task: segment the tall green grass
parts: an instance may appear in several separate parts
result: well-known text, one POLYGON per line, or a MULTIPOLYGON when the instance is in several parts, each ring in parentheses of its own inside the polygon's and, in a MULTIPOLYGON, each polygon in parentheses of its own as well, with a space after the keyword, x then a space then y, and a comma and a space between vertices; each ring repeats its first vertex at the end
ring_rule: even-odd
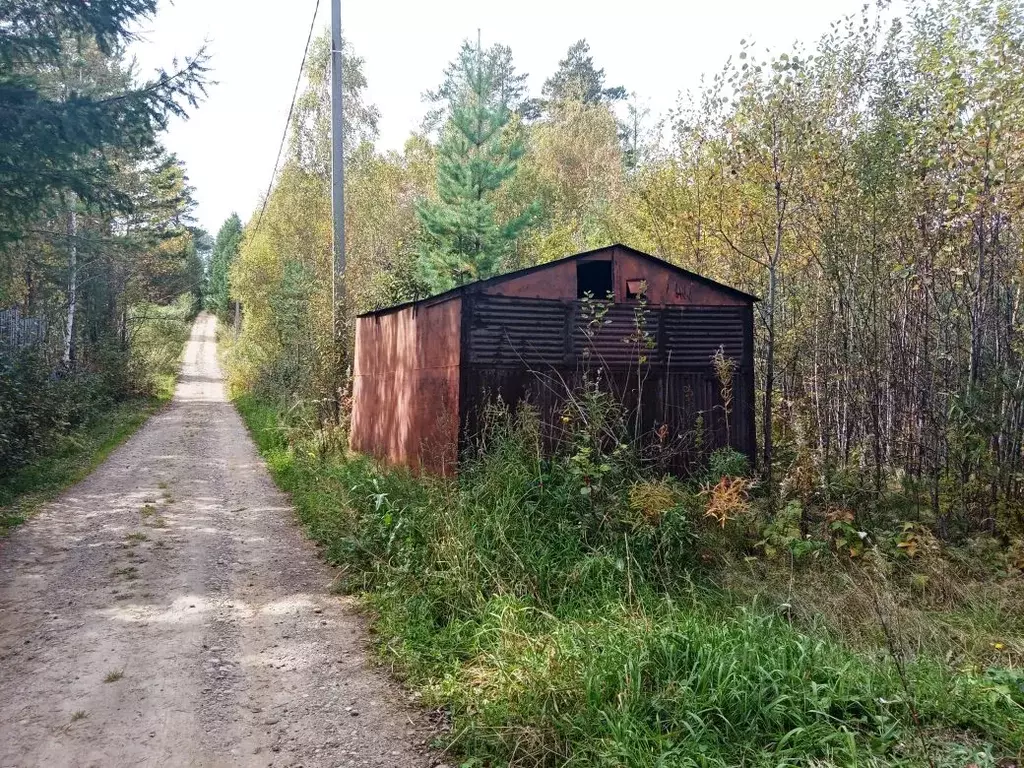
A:
POLYGON ((1019 755, 1024 745, 1024 692, 1019 678, 951 668, 938 659, 919 654, 899 665, 885 652, 857 653, 824 632, 797 629, 772 605, 743 605, 707 580, 706 551, 729 543, 719 528, 703 519, 697 496, 681 485, 673 488, 677 502, 650 525, 637 520, 629 496, 637 477, 609 458, 600 486, 581 493, 578 452, 545 461, 537 449, 535 428, 512 421, 491 435, 488 448, 453 481, 425 479, 325 449, 315 437, 286 439, 274 409, 244 394, 236 401, 279 485, 291 493, 298 515, 329 561, 341 567, 344 587, 364 593, 373 612, 380 652, 429 702, 445 707, 452 718, 449 745, 471 765, 571 766, 994 765, 997 759, 1019 755))

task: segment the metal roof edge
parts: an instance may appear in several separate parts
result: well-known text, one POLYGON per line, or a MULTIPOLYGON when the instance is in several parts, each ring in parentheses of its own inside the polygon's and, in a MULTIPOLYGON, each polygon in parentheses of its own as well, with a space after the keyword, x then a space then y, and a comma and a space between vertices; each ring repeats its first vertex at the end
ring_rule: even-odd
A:
POLYGON ((456 287, 432 296, 426 297, 419 299, 410 300, 397 304, 361 313, 356 316, 358 318, 376 317, 385 315, 415 306, 426 306, 445 302, 463 294, 469 286, 476 285, 476 283, 456 287))
POLYGON ((430 305, 446 301, 470 291, 478 291, 484 287, 527 275, 562 262, 573 260, 618 248, 620 248, 714 289, 722 291, 752 302, 759 302, 761 298, 680 267, 668 261, 622 243, 614 243, 608 245, 570 255, 564 257, 452 288, 439 294, 361 313, 356 318, 361 318, 382 316, 417 305, 430 305))
POLYGON ((588 255, 603 250, 614 248, 620 248, 630 252, 635 255, 669 269, 677 273, 713 288, 729 293, 753 302, 761 302, 760 297, 754 295, 678 266, 666 260, 622 243, 615 244, 575 255, 571 258, 588 255))

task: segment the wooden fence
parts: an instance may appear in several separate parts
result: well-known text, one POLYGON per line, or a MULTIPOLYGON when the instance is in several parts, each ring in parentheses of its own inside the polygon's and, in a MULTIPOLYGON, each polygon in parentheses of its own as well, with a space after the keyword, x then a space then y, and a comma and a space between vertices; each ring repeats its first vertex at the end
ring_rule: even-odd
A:
POLYGON ((45 342, 47 326, 44 319, 36 317, 25 317, 21 315, 20 310, 16 307, 8 310, 0 310, 0 347, 5 347, 11 349, 19 349, 39 345, 45 342))

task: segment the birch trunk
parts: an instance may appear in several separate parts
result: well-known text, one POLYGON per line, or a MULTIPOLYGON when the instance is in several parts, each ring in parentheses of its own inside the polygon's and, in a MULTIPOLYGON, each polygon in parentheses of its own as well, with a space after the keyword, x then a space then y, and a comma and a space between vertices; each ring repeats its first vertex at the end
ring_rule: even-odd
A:
POLYGON ((64 364, 72 368, 75 364, 76 350, 75 342, 78 278, 77 249, 77 197, 73 192, 68 195, 69 216, 67 229, 69 248, 68 306, 63 357, 64 364))

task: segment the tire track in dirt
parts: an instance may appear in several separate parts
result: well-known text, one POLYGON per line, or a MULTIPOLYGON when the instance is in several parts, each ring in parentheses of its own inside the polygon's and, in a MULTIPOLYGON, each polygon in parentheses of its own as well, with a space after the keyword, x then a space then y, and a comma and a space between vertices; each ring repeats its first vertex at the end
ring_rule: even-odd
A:
POLYGON ((431 731, 422 713, 410 706, 401 690, 367 662, 365 623, 346 600, 328 593, 332 575, 296 526, 287 500, 274 486, 235 410, 226 399, 216 353, 214 318, 202 314, 195 323, 174 400, 93 473, 0 544, 0 766, 423 766, 438 764, 425 747, 431 731))

